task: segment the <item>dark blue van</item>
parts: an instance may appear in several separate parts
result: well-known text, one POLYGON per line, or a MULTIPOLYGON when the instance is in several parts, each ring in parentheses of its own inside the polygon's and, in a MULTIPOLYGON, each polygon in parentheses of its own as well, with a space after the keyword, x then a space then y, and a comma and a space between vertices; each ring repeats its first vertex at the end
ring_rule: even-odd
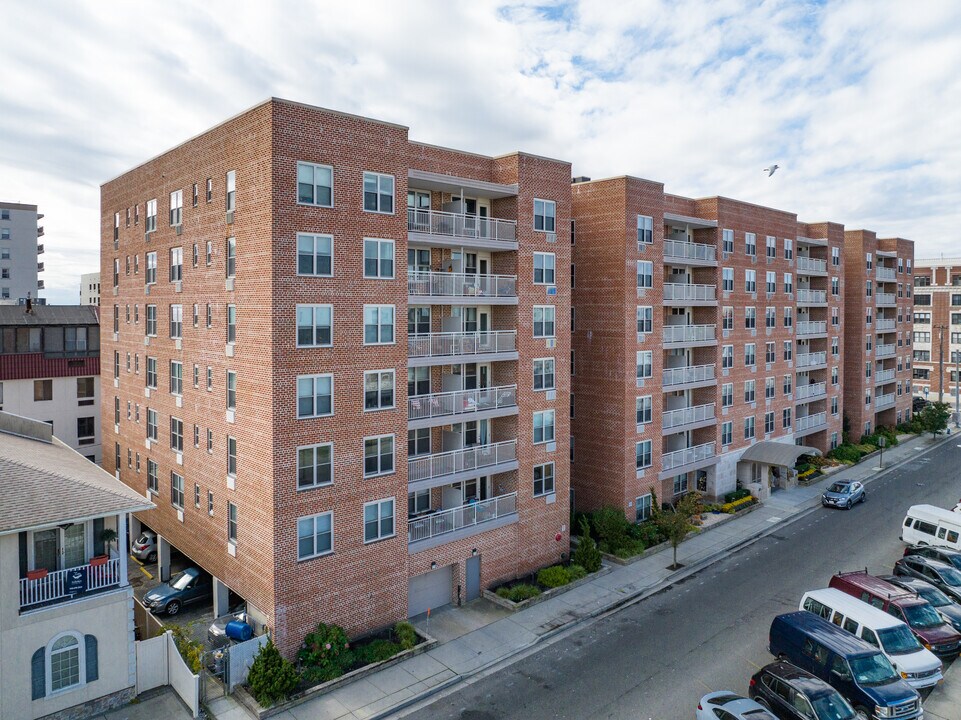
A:
POLYGON ((920 697, 914 689, 901 679, 888 660, 877 648, 808 611, 798 611, 777 616, 772 623, 769 638, 769 650, 776 658, 785 659, 828 683, 841 693, 863 717, 875 719, 897 718, 903 720, 923 717, 920 697))

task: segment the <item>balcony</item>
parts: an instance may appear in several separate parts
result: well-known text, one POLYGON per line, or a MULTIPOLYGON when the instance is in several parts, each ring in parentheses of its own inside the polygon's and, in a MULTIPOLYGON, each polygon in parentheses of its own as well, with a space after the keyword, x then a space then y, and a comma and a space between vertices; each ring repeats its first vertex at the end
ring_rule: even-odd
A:
POLYGON ((876 318, 875 321, 876 332, 880 333, 894 331, 896 327, 896 320, 893 318, 876 318))
POLYGON ((37 229, 37 237, 43 237, 45 233, 44 228, 43 226, 39 226, 37 229))
POLYGON ((822 398, 826 396, 826 382, 820 382, 818 383, 812 383, 805 385, 797 385, 795 393, 795 398, 797 402, 810 402, 814 400, 822 398))
POLYGON ((716 248, 711 245, 675 240, 665 240, 663 246, 663 253, 664 261, 678 264, 716 266, 716 248))
POLYGON ((45 284, 43 279, 39 279, 37 283, 38 290, 42 290, 45 289, 45 284))
POLYGON ((715 455, 714 442, 711 442, 662 454, 662 470, 660 474, 661 479, 708 465, 713 464, 715 455))
POLYGON ((892 343, 893 344, 880 344, 875 347, 875 358, 883 358, 895 355, 896 349, 896 345, 892 343))
POLYGON ((795 434, 814 432, 826 426, 826 412, 821 412, 801 417, 797 417, 795 423, 795 434))
POLYGON ((878 370, 874 373, 874 385, 880 385, 894 381, 896 372, 894 368, 890 368, 892 369, 878 370))
POLYGON ((413 237, 409 238, 409 242, 455 247, 468 246, 474 248, 497 250, 517 250, 516 221, 448 212, 408 208, 408 231, 413 237))
POLYGON ((703 385, 716 384, 716 365, 711 363, 702 365, 663 369, 663 388, 669 387, 673 390, 682 389, 676 386, 688 386, 692 388, 703 385))
POLYGON ((875 396, 875 410, 878 411, 894 406, 896 401, 896 397, 894 393, 890 393, 888 394, 875 396))
POLYGON ((796 325, 796 333, 798 337, 825 335, 827 332, 827 321, 799 321, 796 325))
POLYGON ((516 385, 436 393, 408 397, 408 429, 414 429, 453 422, 452 418, 456 417, 466 420, 484 419, 516 414, 517 410, 516 393, 516 385))
POLYGON ((412 304, 421 304, 436 303, 452 305, 459 304, 517 304, 516 283, 516 276, 414 271, 408 270, 408 295, 412 304))
POLYGON ((662 434, 668 434, 695 429, 711 425, 716 423, 715 410, 715 403, 710 403, 684 408, 664 411, 662 415, 662 434))
POLYGON ((434 546, 501 526, 506 523, 493 523, 498 520, 517 517, 517 493, 515 492, 457 507, 441 510, 426 516, 408 520, 408 543, 412 545, 440 538, 439 542, 425 544, 434 546))
POLYGON ((411 491, 436 487, 441 485, 517 469, 516 439, 497 443, 476 446, 412 458, 408 460, 408 486, 411 491))
POLYGON ((708 325, 682 325, 664 326, 663 331, 664 345, 677 346, 687 346, 710 345, 716 344, 716 324, 708 325))
POLYGON ((108 559, 104 558, 104 562, 96 564, 91 563, 73 568, 51 572, 39 571, 35 580, 28 577, 19 579, 19 603, 21 611, 55 603, 75 599, 81 596, 121 585, 121 578, 120 558, 108 559))
POLYGON ((803 256, 796 257, 796 266, 799 274, 827 274, 827 262, 824 260, 803 256))
POLYGON ((490 332, 446 333, 432 333, 408 336, 408 366, 427 366, 441 364, 449 364, 451 358, 467 357, 473 362, 481 362, 517 359, 516 342, 516 331, 488 331, 490 332))
POLYGON ((39 272, 43 272, 44 270, 44 263, 42 262, 38 262, 37 265, 37 271, 39 272))
POLYGON ((882 266, 877 266, 875 269, 875 277, 878 282, 894 282, 896 279, 895 269, 882 266))
POLYGON ((45 250, 43 242, 37 245, 37 255, 44 254, 45 250))
POLYGON ((826 290, 817 290, 806 288, 799 288, 797 291, 797 297, 796 301, 798 305, 822 305, 827 303, 827 294, 826 290))
POLYGON ((875 293, 875 304, 878 306, 896 306, 896 295, 892 293, 875 293))
POLYGON ((707 305, 716 304, 717 300, 716 293, 716 285, 708 285, 677 283, 664 283, 663 288, 663 298, 666 305, 707 305))
POLYGON ((796 355, 796 368, 798 369, 809 368, 826 365, 827 354, 825 350, 820 352, 804 353, 796 355))

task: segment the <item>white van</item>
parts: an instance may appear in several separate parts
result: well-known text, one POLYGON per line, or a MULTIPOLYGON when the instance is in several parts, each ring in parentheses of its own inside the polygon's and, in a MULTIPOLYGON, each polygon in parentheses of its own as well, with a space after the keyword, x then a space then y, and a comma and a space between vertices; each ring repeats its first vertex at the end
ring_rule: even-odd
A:
POLYGON ((911 545, 924 545, 941 546, 961 551, 961 514, 931 505, 911 505, 902 524, 900 539, 904 542, 911 545))
POLYGON ((908 626, 887 613, 837 589, 829 588, 807 592, 802 598, 798 609, 809 611, 831 622, 881 650, 906 682, 916 689, 935 686, 942 678, 942 663, 935 655, 921 645, 908 626))

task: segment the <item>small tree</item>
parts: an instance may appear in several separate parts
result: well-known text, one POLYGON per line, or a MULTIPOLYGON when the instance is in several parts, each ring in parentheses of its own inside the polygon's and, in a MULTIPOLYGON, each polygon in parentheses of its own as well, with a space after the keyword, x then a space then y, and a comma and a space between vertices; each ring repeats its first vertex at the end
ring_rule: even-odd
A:
POLYGON ((163 628, 170 631, 180 654, 184 661, 193 673, 197 674, 201 671, 204 646, 201 641, 193 639, 191 635, 195 623, 191 621, 184 625, 168 624, 163 628))
POLYGON ((586 517, 581 517, 581 533, 578 545, 573 555, 572 562, 582 567, 589 573, 595 572, 601 568, 601 555, 594 540, 591 536, 590 531, 590 524, 586 517))
POLYGON ((111 528, 107 528, 101 531, 99 539, 106 545, 107 554, 109 555, 110 550, 115 542, 117 541, 118 537, 117 531, 111 528))
POLYGON ((268 707, 276 702, 284 699, 297 687, 299 680, 297 672, 293 664, 282 657, 272 641, 268 640, 266 644, 261 647, 250 668, 247 682, 254 697, 261 706, 268 707))
POLYGON ((677 561, 677 549, 679 545, 685 538, 689 532, 697 530, 696 526, 692 523, 692 518, 700 512, 700 496, 696 493, 689 493, 678 501, 671 510, 665 510, 660 512, 655 516, 654 521, 667 539, 671 544, 673 552, 673 562, 670 569, 674 570, 679 568, 677 561))
POLYGON ((936 402, 926 405, 918 416, 918 418, 924 430, 932 432, 932 437, 935 437, 937 433, 946 430, 950 414, 949 406, 943 402, 936 402))

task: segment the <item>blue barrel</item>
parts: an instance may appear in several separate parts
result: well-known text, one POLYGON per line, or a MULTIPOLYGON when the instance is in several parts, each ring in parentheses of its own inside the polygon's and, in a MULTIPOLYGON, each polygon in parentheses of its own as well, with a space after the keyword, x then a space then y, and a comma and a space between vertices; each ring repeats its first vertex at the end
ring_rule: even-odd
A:
POLYGON ((251 639, 253 635, 252 626, 245 622, 235 620, 228 623, 225 627, 225 633, 228 638, 237 641, 246 641, 251 639))

